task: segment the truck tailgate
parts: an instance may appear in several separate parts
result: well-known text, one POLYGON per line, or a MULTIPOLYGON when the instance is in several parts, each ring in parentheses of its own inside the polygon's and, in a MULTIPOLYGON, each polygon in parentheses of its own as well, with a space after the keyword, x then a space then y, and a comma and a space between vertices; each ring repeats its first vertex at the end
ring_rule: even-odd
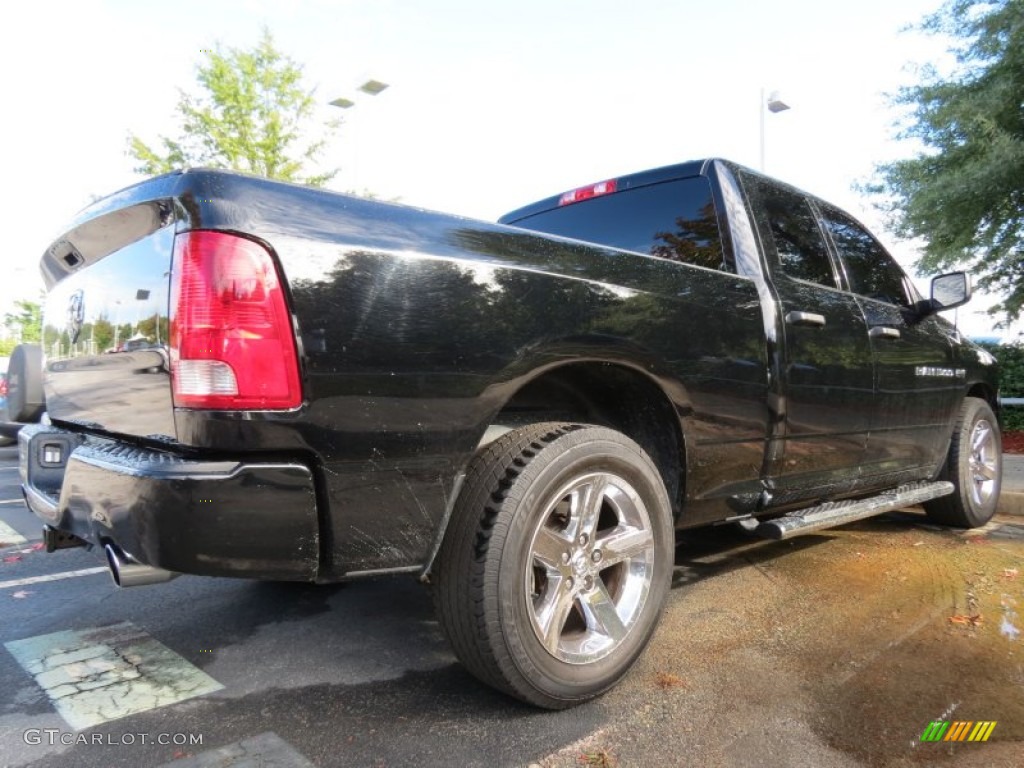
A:
POLYGON ((169 313, 169 283, 175 228, 170 205, 159 200, 118 208, 81 222, 51 246, 43 258, 42 268, 49 287, 43 314, 44 385, 48 414, 53 421, 76 423, 108 432, 167 440, 175 438, 174 417, 167 348, 169 313))

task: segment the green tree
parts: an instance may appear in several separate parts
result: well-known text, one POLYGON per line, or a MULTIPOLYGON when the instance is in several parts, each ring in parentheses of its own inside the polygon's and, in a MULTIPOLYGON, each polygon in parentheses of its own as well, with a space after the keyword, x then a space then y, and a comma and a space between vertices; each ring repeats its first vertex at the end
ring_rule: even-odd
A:
POLYGON ((315 111, 314 91, 302 85, 302 67, 276 49, 270 33, 265 28, 261 40, 252 50, 230 49, 223 53, 220 47, 204 52, 205 59, 197 68, 197 80, 202 92, 198 96, 181 91, 177 109, 181 123, 178 138, 160 137, 161 148, 153 149, 135 134, 129 134, 129 152, 138 162, 136 173, 153 175, 191 166, 205 166, 238 170, 281 180, 322 186, 336 174, 337 170, 310 175, 307 169, 321 154, 328 138, 339 125, 338 120, 324 123, 324 136, 307 140, 305 130, 315 111))
POLYGON ((41 303, 27 300, 15 301, 16 311, 5 315, 4 322, 5 327, 13 333, 20 343, 39 342, 41 338, 41 303))
POLYGON ((923 238, 926 244, 917 268, 928 273, 961 265, 969 268, 983 288, 1003 297, 996 309, 1013 318, 1024 308, 1024 75, 1024 0, 952 0, 920 24, 919 29, 930 34, 951 36, 956 65, 946 74, 933 67, 924 67, 919 84, 903 88, 894 98, 895 103, 908 109, 898 138, 919 140, 922 149, 911 158, 879 165, 865 189, 879 196, 879 207, 891 213, 891 228, 898 236, 923 238))

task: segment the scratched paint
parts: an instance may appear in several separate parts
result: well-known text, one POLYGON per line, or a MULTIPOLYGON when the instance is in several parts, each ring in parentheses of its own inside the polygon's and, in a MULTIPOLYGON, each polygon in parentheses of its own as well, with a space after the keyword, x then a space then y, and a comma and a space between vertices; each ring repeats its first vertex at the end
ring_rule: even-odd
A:
POLYGON ((223 689, 221 684, 130 623, 125 622, 117 625, 76 631, 63 631, 6 643, 6 648, 45 692, 60 715, 74 728, 79 730, 223 689))

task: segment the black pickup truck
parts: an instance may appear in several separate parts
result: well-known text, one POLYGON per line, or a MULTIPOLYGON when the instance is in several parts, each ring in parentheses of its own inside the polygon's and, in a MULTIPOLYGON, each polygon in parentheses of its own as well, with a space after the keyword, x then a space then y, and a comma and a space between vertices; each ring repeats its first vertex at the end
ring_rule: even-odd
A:
POLYGON ((180 573, 320 582, 405 571, 430 582, 441 624, 461 661, 482 681, 539 707, 562 708, 600 694, 622 677, 649 641, 670 586, 676 531, 731 521, 776 540, 917 503, 938 523, 966 527, 984 524, 994 512, 1002 475, 995 361, 936 314, 969 300, 969 282, 963 272, 938 276, 924 299, 877 240, 848 214, 821 200, 727 161, 706 159, 599 182, 522 208, 491 224, 219 171, 193 169, 148 180, 92 204, 45 253, 40 265, 48 288, 43 345, 46 417, 19 432, 21 475, 27 503, 43 521, 48 550, 82 545, 102 549, 120 586, 164 581, 180 573))

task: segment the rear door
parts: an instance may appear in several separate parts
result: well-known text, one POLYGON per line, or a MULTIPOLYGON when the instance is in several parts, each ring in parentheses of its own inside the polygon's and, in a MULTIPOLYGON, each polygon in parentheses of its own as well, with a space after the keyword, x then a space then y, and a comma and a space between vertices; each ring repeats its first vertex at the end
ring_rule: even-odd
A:
POLYGON ((781 336, 779 368, 784 395, 776 410, 783 423, 776 433, 784 445, 776 446, 766 471, 775 503, 780 504, 856 488, 874 408, 874 379, 872 353, 862 308, 856 297, 842 289, 838 267, 831 257, 824 234, 808 196, 759 176, 744 174, 743 181, 760 235, 767 268, 776 295, 781 336))
POLYGON ((846 213, 826 203, 818 203, 822 220, 839 255, 847 286, 856 294, 865 316, 876 373, 876 407, 871 422, 864 462, 864 474, 876 477, 878 485, 892 484, 905 478, 929 473, 945 455, 954 417, 964 386, 964 371, 957 366, 951 328, 934 314, 922 319, 914 307, 919 298, 911 283, 894 259, 866 229, 846 213))

